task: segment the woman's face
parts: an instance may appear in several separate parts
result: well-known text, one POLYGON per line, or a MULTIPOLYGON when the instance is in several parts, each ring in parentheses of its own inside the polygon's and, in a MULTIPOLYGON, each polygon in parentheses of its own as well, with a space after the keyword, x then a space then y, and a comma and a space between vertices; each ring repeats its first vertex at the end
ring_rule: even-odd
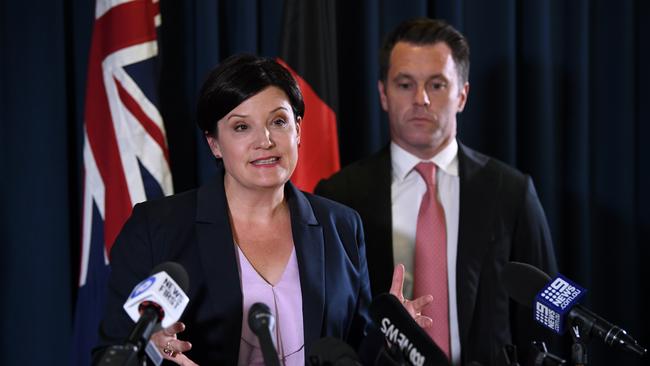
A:
POLYGON ((281 89, 272 86, 266 88, 243 102, 217 122, 217 137, 207 135, 207 140, 214 156, 222 158, 226 172, 226 179, 245 188, 276 188, 284 184, 288 181, 296 166, 298 157, 298 145, 300 141, 300 118, 296 119, 287 96, 281 89))

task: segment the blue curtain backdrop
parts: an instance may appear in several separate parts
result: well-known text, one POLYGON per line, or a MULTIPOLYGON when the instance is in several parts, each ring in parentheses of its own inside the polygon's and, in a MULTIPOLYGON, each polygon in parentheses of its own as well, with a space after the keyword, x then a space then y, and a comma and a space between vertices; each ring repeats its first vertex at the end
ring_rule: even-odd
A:
MULTIPOLYGON (((380 109, 376 88, 378 70, 377 55, 382 36, 401 20, 414 16, 441 17, 466 33, 472 47, 469 103, 458 124, 462 142, 495 156, 532 175, 550 223, 562 272, 589 289, 587 304, 598 313, 623 326, 646 346, 650 344, 648 301, 650 214, 650 59, 650 4, 642 0, 466 1, 459 0, 417 1, 337 1, 339 73, 339 140, 343 165, 376 151, 388 142, 387 120, 380 109)), ((94 12, 94 2, 52 0, 36 2, 0 1, 0 203, 1 278, 5 286, 0 307, 0 346, 5 364, 39 365, 50 364, 67 365, 79 259, 82 122, 88 53, 94 12)), ((212 174, 214 164, 194 124, 194 106, 199 86, 211 66, 236 51, 278 56, 280 49, 283 0, 174 1, 162 0, 162 48, 161 107, 167 128, 175 190, 192 189, 212 174)), ((650 363, 591 341, 591 365, 627 364, 638 365, 650 363)))

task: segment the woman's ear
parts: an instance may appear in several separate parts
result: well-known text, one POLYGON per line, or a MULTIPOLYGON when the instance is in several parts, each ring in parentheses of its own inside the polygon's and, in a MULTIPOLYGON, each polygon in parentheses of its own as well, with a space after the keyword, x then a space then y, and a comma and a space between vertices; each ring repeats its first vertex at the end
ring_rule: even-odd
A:
POLYGON ((302 117, 297 117, 296 120, 296 124, 297 142, 298 146, 300 146, 300 142, 301 130, 302 117))
POLYGON ((205 137, 208 144, 213 155, 217 158, 222 158, 222 156, 217 138, 206 131, 205 133, 205 137))

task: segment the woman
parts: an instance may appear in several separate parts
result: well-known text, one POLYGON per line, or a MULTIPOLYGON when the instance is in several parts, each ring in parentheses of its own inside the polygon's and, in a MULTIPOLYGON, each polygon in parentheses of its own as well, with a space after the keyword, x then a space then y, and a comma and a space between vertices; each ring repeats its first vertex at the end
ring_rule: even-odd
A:
MULTIPOLYGON (((195 190, 137 205, 111 250, 112 268, 105 316, 100 329, 100 347, 122 342, 134 324, 120 307, 135 284, 147 277, 153 267, 164 261, 175 261, 184 266, 190 276, 189 303, 182 317, 182 321, 155 333, 151 339, 167 359, 181 365, 206 364, 259 364, 263 363, 258 341, 247 325, 248 310, 254 302, 263 302, 269 306, 276 319, 275 336, 277 351, 282 363, 288 365, 303 365, 312 344, 321 337, 334 336, 358 348, 369 320, 367 313, 370 294, 361 222, 357 213, 346 207, 320 197, 301 192, 288 181, 297 163, 304 104, 296 83, 287 70, 272 60, 240 54, 226 59, 210 74, 201 91, 198 104, 198 123, 219 163, 215 180, 195 190)), ((429 297, 408 303, 407 309, 414 315, 429 302, 429 297)), ((401 298, 401 267, 397 267, 394 293, 401 298)), ((429 320, 419 316, 415 319, 425 325, 429 320)))

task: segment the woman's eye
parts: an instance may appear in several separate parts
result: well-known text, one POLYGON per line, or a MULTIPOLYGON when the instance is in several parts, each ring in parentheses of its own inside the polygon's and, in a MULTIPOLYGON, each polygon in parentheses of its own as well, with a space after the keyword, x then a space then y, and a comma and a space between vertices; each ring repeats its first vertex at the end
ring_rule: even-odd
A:
POLYGON ((273 122, 274 125, 279 126, 283 126, 287 124, 287 123, 284 119, 278 118, 280 119, 275 119, 273 122))
POLYGON ((244 124, 238 124, 234 126, 234 129, 236 132, 240 132, 248 129, 248 126, 244 124))

